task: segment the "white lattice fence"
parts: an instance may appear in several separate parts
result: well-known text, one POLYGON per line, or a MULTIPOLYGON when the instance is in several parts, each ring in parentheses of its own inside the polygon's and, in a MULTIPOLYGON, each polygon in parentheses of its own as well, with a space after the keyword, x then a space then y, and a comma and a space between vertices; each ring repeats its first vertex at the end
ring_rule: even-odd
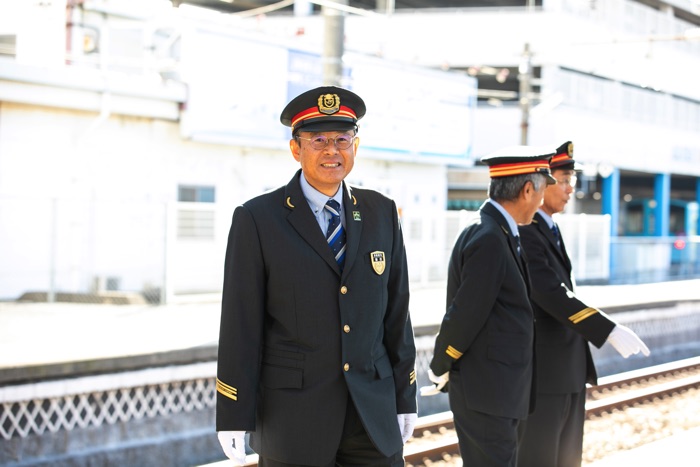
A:
MULTIPOLYGON (((69 380, 13 386, 0 388, 0 436, 5 439, 35 435, 107 425, 208 409, 215 407, 215 361, 184 366, 153 369, 109 375, 77 378, 69 380)), ((416 366, 423 380, 426 373, 432 352, 433 336, 417 340, 418 350, 416 366)))
POLYGON ((154 369, 108 375, 85 377, 61 381, 12 386, 0 388, 0 435, 7 440, 12 438, 88 427, 127 422, 142 419, 207 409, 215 406, 215 362, 154 369))

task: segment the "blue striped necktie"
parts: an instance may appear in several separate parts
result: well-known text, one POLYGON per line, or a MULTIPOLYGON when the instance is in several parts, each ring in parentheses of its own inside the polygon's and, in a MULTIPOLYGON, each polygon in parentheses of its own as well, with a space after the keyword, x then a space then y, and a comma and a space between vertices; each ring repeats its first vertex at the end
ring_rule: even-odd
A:
POLYGON ((557 246, 561 248, 561 244, 559 231, 557 225, 555 224, 553 224, 551 228, 551 230, 555 238, 557 245, 557 246))
POLYGON ((340 218, 340 204, 336 201, 332 199, 329 199, 324 208, 328 210, 331 215, 326 235, 327 241, 332 250, 336 260, 342 272, 344 266, 346 245, 346 236, 340 218))

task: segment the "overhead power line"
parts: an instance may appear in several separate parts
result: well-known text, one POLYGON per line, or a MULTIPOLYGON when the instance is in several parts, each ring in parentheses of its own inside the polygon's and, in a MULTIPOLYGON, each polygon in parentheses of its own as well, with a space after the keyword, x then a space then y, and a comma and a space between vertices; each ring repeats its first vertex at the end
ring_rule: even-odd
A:
MULTIPOLYGON (((355 7, 327 0, 310 0, 309 3, 315 4, 324 7, 330 8, 360 16, 371 17, 381 16, 383 15, 373 11, 355 7)), ((294 4, 294 0, 283 0, 273 4, 236 13, 232 13, 232 16, 244 18, 268 13, 285 8, 294 4)))

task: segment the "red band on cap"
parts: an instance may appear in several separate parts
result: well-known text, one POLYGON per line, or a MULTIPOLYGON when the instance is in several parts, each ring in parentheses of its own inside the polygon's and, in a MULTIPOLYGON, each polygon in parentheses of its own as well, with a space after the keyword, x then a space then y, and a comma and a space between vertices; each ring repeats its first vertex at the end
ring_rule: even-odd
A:
POLYGON ((489 175, 493 178, 517 175, 523 174, 538 173, 542 169, 549 169, 549 164, 547 160, 538 160, 536 161, 530 161, 519 163, 514 163, 494 165, 489 167, 489 175))
POLYGON ((552 157, 550 164, 550 165, 554 165, 571 160, 574 160, 566 153, 561 153, 563 154, 558 154, 552 157))
POLYGON ((318 107, 315 106, 299 113, 291 119, 291 127, 293 129, 300 123, 308 119, 314 118, 331 117, 337 117, 337 116, 349 118, 353 120, 357 120, 355 112, 347 106, 340 106, 340 109, 336 112, 330 115, 319 112, 318 107))

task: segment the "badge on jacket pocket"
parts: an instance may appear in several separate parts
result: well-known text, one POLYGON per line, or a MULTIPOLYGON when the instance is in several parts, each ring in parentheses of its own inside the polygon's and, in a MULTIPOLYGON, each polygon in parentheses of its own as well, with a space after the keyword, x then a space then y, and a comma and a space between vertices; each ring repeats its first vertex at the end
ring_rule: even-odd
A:
POLYGON ((370 253, 372 267, 375 272, 379 275, 383 274, 385 267, 385 256, 384 252, 380 251, 375 251, 370 253))

